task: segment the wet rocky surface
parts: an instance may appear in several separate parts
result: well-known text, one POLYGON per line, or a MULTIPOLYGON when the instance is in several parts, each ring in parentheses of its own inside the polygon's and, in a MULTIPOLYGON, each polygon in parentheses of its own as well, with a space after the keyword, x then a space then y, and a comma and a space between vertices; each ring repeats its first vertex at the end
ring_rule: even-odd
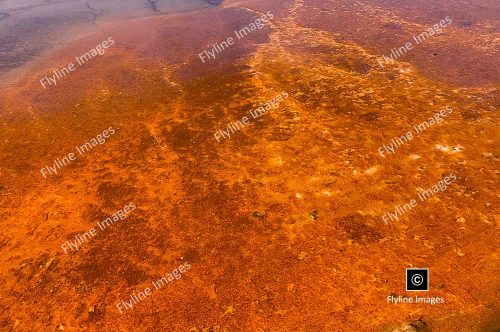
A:
POLYGON ((104 1, 89 0, 63 1, 20 0, 22 1, 4 1, 0 3, 0 77, 12 70, 22 66, 53 49, 89 34, 101 31, 106 24, 112 20, 142 17, 160 14, 172 14, 197 10, 219 5, 220 1, 191 0, 125 1, 116 0, 104 1))

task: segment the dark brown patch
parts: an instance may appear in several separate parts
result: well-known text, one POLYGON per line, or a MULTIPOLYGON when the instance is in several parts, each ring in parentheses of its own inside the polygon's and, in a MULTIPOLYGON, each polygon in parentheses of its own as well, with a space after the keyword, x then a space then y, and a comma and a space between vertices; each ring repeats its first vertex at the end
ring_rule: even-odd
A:
POLYGON ((467 121, 475 121, 479 119, 480 117, 480 116, 479 112, 473 111, 465 111, 461 113, 463 119, 467 121))
POLYGON ((128 203, 127 199, 132 196, 135 191, 133 187, 126 184, 122 182, 118 182, 104 181, 98 186, 97 193, 102 202, 103 207, 108 208, 114 209, 118 209, 122 207, 128 203))
POLYGON ((340 219, 337 224, 343 231, 347 233, 348 238, 354 241, 362 244, 366 244, 376 242, 382 238, 382 235, 375 229, 371 226, 368 226, 365 222, 367 221, 366 217, 356 214, 350 215, 340 219))
POLYGON ((362 120, 367 121, 374 121, 378 119, 379 114, 376 112, 368 112, 370 113, 365 113, 359 116, 361 117, 358 117, 362 120))
POLYGON ((82 218, 85 221, 91 222, 95 222, 100 221, 106 218, 107 216, 106 214, 102 212, 98 206, 93 204, 87 204, 82 214, 82 218))

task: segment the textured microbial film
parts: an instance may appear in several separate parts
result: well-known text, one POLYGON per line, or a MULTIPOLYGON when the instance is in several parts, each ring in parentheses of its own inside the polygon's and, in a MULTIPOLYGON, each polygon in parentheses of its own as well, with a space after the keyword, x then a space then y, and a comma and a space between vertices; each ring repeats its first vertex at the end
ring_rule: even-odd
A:
POLYGON ((0 1, 0 331, 19 331, 499 331, 499 120, 499 3, 492 0, 401 1, 379 0, 73 1, 32 1, 0 1))

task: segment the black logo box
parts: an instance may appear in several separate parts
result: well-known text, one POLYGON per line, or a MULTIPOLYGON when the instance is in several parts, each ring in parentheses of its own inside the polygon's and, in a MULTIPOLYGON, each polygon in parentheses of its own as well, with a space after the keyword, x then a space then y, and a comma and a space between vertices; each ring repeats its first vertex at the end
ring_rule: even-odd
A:
POLYGON ((406 291, 429 291, 429 268, 406 268, 406 291))

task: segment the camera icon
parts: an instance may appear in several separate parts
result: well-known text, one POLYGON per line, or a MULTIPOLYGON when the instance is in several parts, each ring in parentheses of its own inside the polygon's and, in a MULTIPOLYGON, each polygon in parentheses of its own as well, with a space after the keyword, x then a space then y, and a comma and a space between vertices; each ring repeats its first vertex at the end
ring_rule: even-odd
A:
POLYGON ((406 268, 406 291, 429 291, 429 268, 406 268))

